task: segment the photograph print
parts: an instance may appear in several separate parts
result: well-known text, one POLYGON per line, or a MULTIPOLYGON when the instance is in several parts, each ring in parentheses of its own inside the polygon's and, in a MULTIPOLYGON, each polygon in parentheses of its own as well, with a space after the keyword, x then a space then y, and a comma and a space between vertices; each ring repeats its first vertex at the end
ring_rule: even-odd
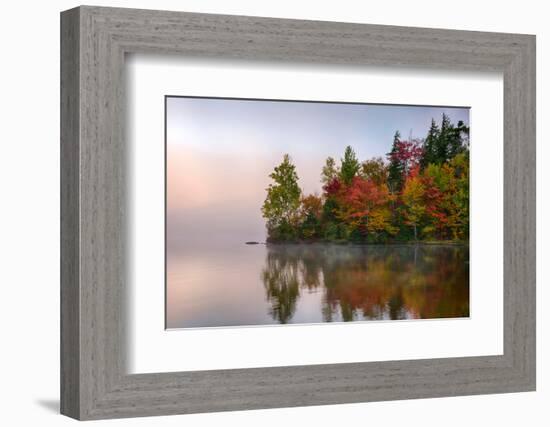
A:
POLYGON ((405 105, 175 96, 165 96, 166 204, 166 329, 422 319, 461 318, 470 316, 469 261, 469 196, 470 108, 464 107, 405 105))

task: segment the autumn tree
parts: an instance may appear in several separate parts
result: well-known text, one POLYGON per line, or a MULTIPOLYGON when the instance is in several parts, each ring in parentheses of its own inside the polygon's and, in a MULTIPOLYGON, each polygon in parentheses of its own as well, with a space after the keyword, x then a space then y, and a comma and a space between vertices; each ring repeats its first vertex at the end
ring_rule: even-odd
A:
POLYGON ((448 212, 445 197, 449 187, 449 176, 446 169, 442 165, 432 163, 427 166, 422 173, 421 179, 424 189, 424 198, 426 223, 422 231, 424 235, 433 238, 444 238, 448 223, 448 212))
POLYGON ((441 164, 431 164, 422 172, 422 180, 425 190, 424 203, 426 207, 426 215, 427 223, 423 231, 429 235, 433 234, 440 239, 447 238, 458 240, 467 238, 469 233, 469 162, 467 153, 460 153, 447 163, 441 164))
POLYGON ((300 215, 301 222, 300 229, 300 234, 302 238, 308 239, 320 237, 320 229, 323 204, 321 197, 311 194, 301 198, 300 215))
POLYGON ((349 188, 344 197, 344 203, 342 203, 340 211, 340 216, 345 223, 349 226, 351 230, 356 230, 367 238, 370 233, 374 240, 378 240, 380 232, 386 232, 391 235, 397 231, 391 224, 391 212, 388 206, 390 195, 387 187, 384 183, 378 184, 371 180, 357 176, 353 180, 349 188))
POLYGON ((269 238, 276 240, 280 238, 286 239, 296 237, 293 228, 297 219, 300 202, 301 191, 298 182, 298 177, 295 166, 292 162, 288 154, 285 154, 282 162, 279 166, 275 167, 273 172, 269 176, 273 181, 266 190, 267 195, 262 207, 263 216, 267 219, 267 225, 269 238))
POLYGON ((386 184, 388 177, 388 170, 387 166, 384 161, 381 157, 371 158, 373 159, 365 160, 361 165, 361 170, 360 175, 364 178, 372 181, 378 185, 386 184))
POLYGON ((422 157, 423 150, 419 141, 415 140, 411 140, 407 141, 399 139, 399 132, 396 132, 391 152, 387 155, 390 161, 390 164, 388 170, 388 182, 391 192, 399 192, 402 188, 404 182, 411 171, 418 166, 422 157))
POLYGON ((417 229, 421 222, 426 209, 423 202, 424 194, 424 187, 417 171, 413 171, 407 178, 404 185, 402 196, 404 214, 407 224, 413 227, 414 236, 414 240, 418 241, 418 233, 417 229))

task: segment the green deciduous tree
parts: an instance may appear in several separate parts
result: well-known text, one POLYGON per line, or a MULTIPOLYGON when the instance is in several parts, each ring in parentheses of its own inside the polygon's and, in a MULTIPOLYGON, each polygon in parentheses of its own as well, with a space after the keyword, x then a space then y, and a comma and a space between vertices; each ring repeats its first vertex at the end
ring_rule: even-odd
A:
POLYGON ((282 162, 279 166, 275 167, 273 172, 269 176, 274 181, 267 189, 267 195, 262 207, 263 216, 267 219, 268 236, 272 238, 291 238, 296 237, 293 230, 298 217, 298 213, 300 205, 301 190, 298 184, 298 177, 295 166, 292 162, 288 154, 285 154, 282 162))
POLYGON ((450 215, 452 220, 450 226, 453 239, 463 239, 468 238, 469 234, 469 157, 467 153, 460 153, 449 162, 449 166, 451 174, 452 188, 448 195, 450 199, 450 215))
POLYGON ((336 163, 333 157, 327 157, 325 164, 322 169, 321 178, 321 182, 326 185, 327 184, 339 176, 339 171, 337 167, 336 168, 336 163))

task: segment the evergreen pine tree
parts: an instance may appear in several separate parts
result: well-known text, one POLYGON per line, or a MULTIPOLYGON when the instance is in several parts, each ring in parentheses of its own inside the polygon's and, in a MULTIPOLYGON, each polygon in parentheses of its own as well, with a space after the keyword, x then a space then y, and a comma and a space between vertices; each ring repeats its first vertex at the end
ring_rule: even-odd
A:
POLYGON ((355 153, 351 146, 347 146, 345 150, 344 157, 341 161, 340 174, 341 179, 346 185, 350 184, 359 171, 360 165, 355 153))
POLYGON ((424 142, 424 148, 422 157, 420 163, 422 169, 426 168, 430 163, 434 163, 436 158, 436 148, 438 140, 440 136, 440 131, 438 126, 432 117, 431 125, 427 136, 424 142))
POLYGON ((465 143, 467 141, 467 137, 469 133, 469 128, 465 125, 463 121, 459 121, 456 127, 452 127, 452 132, 449 133, 449 160, 453 159, 457 155, 464 152, 466 148, 465 143))
POLYGON ((448 160, 449 156, 450 147, 454 132, 454 128, 450 121, 449 117, 443 112, 439 138, 437 138, 435 147, 434 158, 432 163, 440 164, 444 163, 448 160))
POLYGON ((404 171, 402 162, 400 162, 396 154, 398 153, 398 145, 399 145, 401 136, 399 131, 395 131, 394 139, 391 151, 388 155, 390 162, 388 168, 388 187, 391 193, 399 192, 401 190, 403 183, 403 175, 404 171))

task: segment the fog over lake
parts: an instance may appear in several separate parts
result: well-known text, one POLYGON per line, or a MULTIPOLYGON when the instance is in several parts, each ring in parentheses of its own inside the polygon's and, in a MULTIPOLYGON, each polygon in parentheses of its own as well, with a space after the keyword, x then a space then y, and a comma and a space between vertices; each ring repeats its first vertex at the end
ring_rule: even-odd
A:
POLYGON ((168 262, 170 266, 168 273, 168 328, 334 322, 341 321, 388 320, 463 317, 469 317, 468 247, 456 245, 380 245, 366 246, 320 244, 302 245, 238 245, 225 248, 202 248, 192 253, 171 253, 168 262))

